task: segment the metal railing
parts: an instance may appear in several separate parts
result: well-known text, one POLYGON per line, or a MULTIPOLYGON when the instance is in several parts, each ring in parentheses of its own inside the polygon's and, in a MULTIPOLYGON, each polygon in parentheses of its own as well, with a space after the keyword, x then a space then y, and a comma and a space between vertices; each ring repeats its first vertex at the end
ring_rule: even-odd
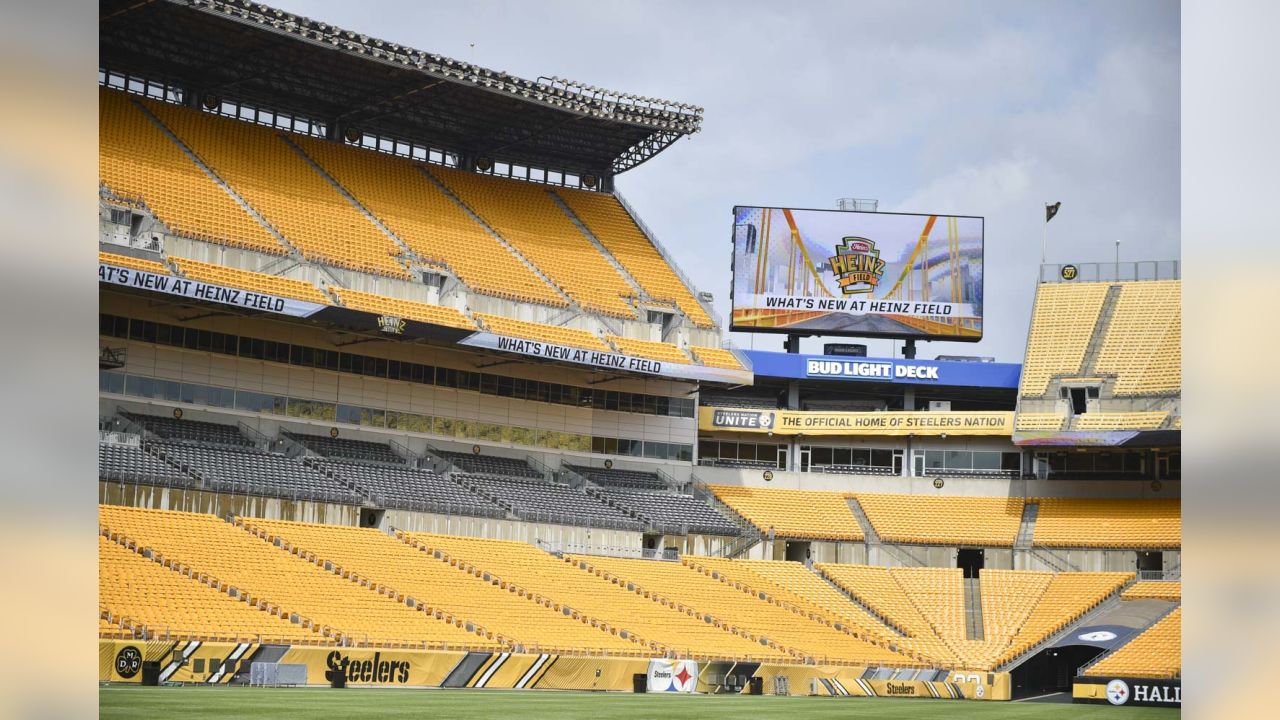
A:
POLYGON ((1144 261, 1041 264, 1039 271, 1039 282, 1044 283, 1098 282, 1119 282, 1180 279, 1180 260, 1166 260, 1164 261, 1144 261))

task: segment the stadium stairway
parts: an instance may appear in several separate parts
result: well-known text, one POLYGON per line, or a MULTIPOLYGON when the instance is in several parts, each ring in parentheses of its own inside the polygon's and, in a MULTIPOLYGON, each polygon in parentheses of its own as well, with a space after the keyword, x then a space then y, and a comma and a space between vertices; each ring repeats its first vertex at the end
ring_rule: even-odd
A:
POLYGON ((1080 376, 1093 376, 1099 352, 1104 342, 1113 317, 1115 308, 1123 287, 1119 285, 1113 285, 1109 287, 1100 310, 1099 316, 1088 345, 1080 369, 1080 376))
POLYGON ((862 530, 865 542, 869 547, 874 544, 877 545, 880 543, 880 538, 857 498, 851 495, 847 500, 850 509, 862 530))
POLYGON ((766 536, 752 523, 730 506, 718 498, 705 483, 695 476, 691 475, 689 483, 689 490, 694 497, 708 504, 722 515, 739 526, 741 530, 739 536, 723 547, 719 556, 729 558, 739 558, 747 554, 757 545, 766 540, 766 536))
POLYGON ((977 577, 965 579, 965 586, 966 640, 984 640, 982 599, 980 581, 977 577))
POLYGON ((1034 529, 1039 510, 1039 502, 1027 501, 1024 505, 1019 530, 1014 543, 1014 550, 1030 550, 1033 544, 1034 529))

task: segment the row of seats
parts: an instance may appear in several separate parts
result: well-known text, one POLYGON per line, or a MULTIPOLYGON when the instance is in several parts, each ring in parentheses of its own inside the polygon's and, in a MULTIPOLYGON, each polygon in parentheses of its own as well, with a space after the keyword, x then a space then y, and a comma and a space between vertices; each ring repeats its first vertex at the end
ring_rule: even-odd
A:
POLYGON ((1016 431, 1052 431, 1061 430, 1066 417, 1062 414, 1053 412, 1036 413, 1024 412, 1018 412, 1016 416, 1016 431))
POLYGON ((1156 678, 1178 678, 1181 674, 1181 639, 1182 633, 1180 606, 1128 642, 1084 671, 1086 676, 1156 678))
POLYGON ((314 638, 315 632, 210 586, 197 581, 173 568, 166 567, 99 534, 98 546, 99 612, 115 626, 122 625, 133 631, 151 637, 195 637, 236 641, 303 642, 314 638))
POLYGON ((155 446, 166 462, 187 472, 198 475, 210 489, 236 493, 246 493, 286 498, 311 499, 352 504, 361 502, 362 498, 348 487, 298 460, 283 455, 249 448, 188 444, 160 443, 155 446))
POLYGON ((99 179, 113 192, 139 198, 172 233, 275 255, 285 254, 286 248, 197 165, 122 92, 99 89, 99 179))
POLYGON ((386 444, 360 440, 292 432, 285 431, 286 436, 318 454, 331 458, 340 458, 361 461, 405 465, 406 459, 399 456, 386 444))
POLYGON ((106 252, 99 250, 99 263, 162 275, 168 275, 172 274, 170 269, 165 263, 156 261, 137 258, 132 256, 106 252))
POLYGON ((555 191, 598 240, 651 298, 675 304, 699 327, 713 327, 713 322, 692 293, 640 229, 615 196, 573 189, 559 189, 555 191))
POLYGON ((1118 396, 1179 392, 1181 388, 1181 280, 1132 282, 1122 284, 1095 364, 1096 372, 1117 375, 1114 391, 1118 396))
POLYGON ((718 624, 705 622, 703 616, 690 609, 660 602, 658 597, 627 581, 618 581, 591 567, 588 560, 559 559, 526 543, 417 533, 402 535, 405 541, 450 561, 464 562, 491 574, 495 579, 537 596, 551 598, 562 606, 614 627, 622 628, 642 641, 683 658, 700 659, 730 658, 760 662, 786 660, 786 654, 718 624))
POLYGON ((1136 412, 1090 412, 1075 416, 1073 423, 1073 429, 1080 430, 1114 430, 1153 429, 1161 427, 1168 416, 1168 411, 1138 411, 1136 412))
POLYGON ((394 298, 388 296, 349 289, 335 289, 335 293, 346 306, 356 310, 448 327, 471 331, 478 330, 477 326, 460 311, 455 308, 416 301, 394 298))
POLYGON ((147 484, 180 485, 196 483, 194 479, 145 451, 141 445, 112 442, 99 442, 98 449, 99 477, 103 479, 132 481, 147 484))
POLYGON ((609 487, 598 490, 601 497, 610 503, 655 523, 659 527, 669 532, 705 534, 731 536, 740 534, 740 528, 704 502, 693 497, 671 491, 639 490, 609 487))
POLYGON ((413 547, 378 530, 253 519, 243 519, 244 526, 333 564, 342 575, 354 575, 374 582, 401 596, 412 598, 428 614, 440 613, 457 618, 494 636, 519 644, 526 652, 583 652, 591 654, 641 655, 647 651, 643 645, 556 608, 516 593, 514 588, 476 571, 413 547))
POLYGON ((500 517, 504 514, 501 507, 468 490, 458 483, 429 470, 375 463, 330 458, 319 462, 318 466, 325 471, 353 485, 385 507, 404 508, 480 517, 500 517))
MULTIPOLYGON (((109 537, 125 539, 171 563, 176 563, 199 576, 235 589, 238 595, 255 606, 266 607, 287 618, 297 617, 300 625, 312 630, 317 639, 381 645, 412 645, 464 649, 500 649, 503 643, 454 619, 416 609, 371 587, 341 576, 212 515, 110 506, 99 506, 99 524, 109 537)), ((326 533, 336 528, 323 528, 326 533)))
POLYGON ((1145 548, 1176 548, 1181 546, 1181 522, 1180 499, 1158 499, 1136 500, 1072 498, 1038 498, 1039 510, 1034 533, 1034 544, 1059 547, 1145 548))
POLYGON ((121 411, 122 416, 141 425, 148 431, 156 435, 169 443, 203 443, 250 448, 254 448, 254 443, 235 426, 221 423, 143 414, 121 411))
POLYGON ((302 300, 323 305, 332 305, 332 300, 314 284, 301 280, 243 270, 226 266, 201 262, 184 258, 172 257, 174 264, 183 275, 194 280, 227 287, 243 289, 277 296, 302 300))
POLYGON ((682 657, 990 669, 1028 651, 1114 593, 1133 576, 1125 573, 1045 573, 989 570, 981 575, 984 640, 966 639, 963 581, 959 569, 820 564, 812 570, 794 562, 685 557, 678 562, 575 555, 559 558, 525 543, 416 533, 385 534, 379 530, 248 518, 229 522, 212 515, 111 506, 99 506, 100 630, 108 634, 122 629, 181 637, 439 647, 644 656, 669 653, 682 657))
POLYGON ((799 539, 862 540, 862 533, 848 503, 855 498, 881 540, 897 543, 947 545, 1014 546, 1026 502, 1039 503, 1033 538, 1034 544, 1056 547, 1140 548, 1175 548, 1181 545, 1180 500, 1172 499, 1023 498, 854 493, 720 485, 709 486, 718 499, 765 533, 772 527, 776 536, 799 539))
POLYGON ((701 616, 743 630, 752 636, 798 656, 815 658, 821 661, 893 666, 919 664, 916 660, 873 641, 848 632, 762 598, 748 589, 735 586, 712 576, 709 571, 681 563, 593 556, 571 556, 569 561, 579 561, 679 606, 688 607, 701 616))
POLYGON ((507 479, 486 475, 455 474, 454 479, 469 489, 510 509, 516 516, 530 521, 638 530, 644 525, 634 517, 584 492, 568 486, 539 480, 507 479))
POLYGON ((628 338, 615 335, 609 335, 605 337, 624 354, 678 364, 693 364, 693 360, 683 350, 672 344, 668 343, 628 338))
POLYGON ((667 485, 657 473, 615 468, 594 467, 565 463, 564 467, 597 485, 624 488, 663 490, 669 489, 667 485))
POLYGON ((1024 504, 1022 498, 950 496, 920 496, 858 493, 856 497, 872 526, 882 541, 901 543, 1013 546, 1020 526, 1024 504))
POLYGON ((1140 581, 1133 584, 1122 593, 1122 600, 1161 600, 1181 602, 1181 581, 1140 581))
POLYGON ((784 490, 739 486, 713 485, 709 487, 718 499, 753 525, 762 533, 772 533, 777 537, 819 540, 862 541, 863 534, 848 504, 848 497, 845 493, 826 491, 784 490))
POLYGON ((448 451, 440 451, 438 456, 458 469, 468 474, 501 476, 506 477, 543 479, 543 472, 533 468, 525 459, 448 451))
POLYGON ((740 370, 744 369, 743 365, 731 351, 725 349, 700 346, 690 346, 689 350, 694 358, 699 362, 707 366, 733 370, 740 370))

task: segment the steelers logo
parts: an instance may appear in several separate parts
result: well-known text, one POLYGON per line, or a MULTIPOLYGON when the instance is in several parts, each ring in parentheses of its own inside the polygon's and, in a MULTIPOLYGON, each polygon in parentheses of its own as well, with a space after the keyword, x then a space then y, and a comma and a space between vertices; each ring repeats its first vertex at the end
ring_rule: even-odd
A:
POLYGON ((761 413, 759 420, 760 428, 772 428, 774 421, 774 413, 761 413))
POLYGON ((115 669, 117 674, 122 678, 129 679, 137 675, 141 667, 142 657, 138 649, 132 646, 128 646, 119 651, 115 659, 115 669))
POLYGON ((1129 688, 1126 682, 1120 679, 1113 679, 1106 685, 1106 695, 1109 702, 1114 705, 1122 705, 1126 703, 1130 695, 1129 688))

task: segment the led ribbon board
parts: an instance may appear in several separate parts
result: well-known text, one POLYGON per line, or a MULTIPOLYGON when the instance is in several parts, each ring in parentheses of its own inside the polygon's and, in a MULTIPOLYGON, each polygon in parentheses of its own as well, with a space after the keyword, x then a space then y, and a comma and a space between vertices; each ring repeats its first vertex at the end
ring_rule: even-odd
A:
POLYGON ((980 217, 813 210, 740 206, 734 208, 733 245, 732 330, 739 331, 976 341, 982 338, 983 258, 984 220, 980 217))

